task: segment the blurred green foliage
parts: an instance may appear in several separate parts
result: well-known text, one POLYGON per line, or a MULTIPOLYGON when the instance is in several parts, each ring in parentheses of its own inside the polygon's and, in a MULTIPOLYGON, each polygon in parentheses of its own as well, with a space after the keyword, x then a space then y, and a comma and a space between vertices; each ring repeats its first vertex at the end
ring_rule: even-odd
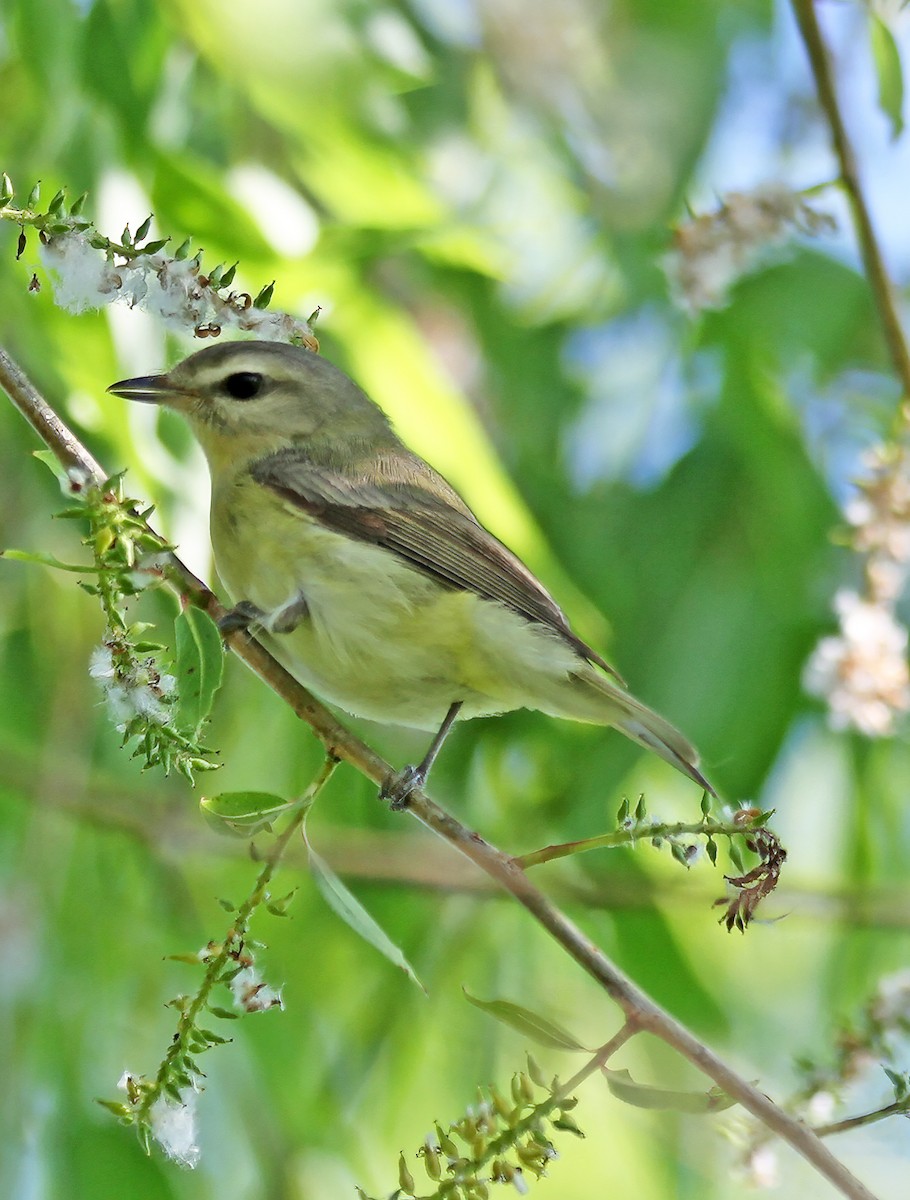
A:
MULTIPOLYGON (((690 0, 374 4, 363 0, 166 0, 4 0, 0 7, 0 163, 20 189, 90 191, 90 212, 109 235, 155 211, 155 236, 194 237, 209 265, 241 259, 239 283, 252 291, 277 278, 274 306, 305 316, 320 303, 322 351, 350 371, 553 590, 582 632, 613 658, 634 690, 692 736, 723 796, 776 808, 789 855, 784 921, 728 938, 710 907, 723 882, 704 862, 689 873, 652 851, 596 853, 538 874, 625 970, 774 1094, 792 1086, 794 1054, 825 1055, 833 1028, 908 954, 904 891, 908 846, 906 746, 834 737, 799 685, 806 654, 830 624, 830 596, 852 567, 830 540, 849 453, 886 432, 895 400, 866 288, 857 273, 819 251, 798 250, 740 283, 729 307, 693 325, 672 309, 659 263, 726 100, 729 65, 743 44, 774 54, 769 4, 690 0), (853 409, 838 409, 835 382, 859 372, 853 409)), ((227 918, 214 899, 246 895, 255 870, 241 847, 207 828, 185 780, 145 775, 122 752, 85 667, 103 629, 99 610, 72 582, 38 567, 0 562, 0 1119, 0 1191, 14 1197, 323 1198, 394 1190, 398 1149, 416 1150, 433 1120, 454 1121, 483 1084, 521 1067, 526 1043, 465 1003, 461 988, 540 1007, 597 1046, 617 1028, 617 1013, 523 914, 487 892, 406 816, 386 813, 365 781, 341 767, 311 818, 310 837, 416 967, 429 1000, 333 916, 296 856, 281 874, 278 893, 300 886, 287 921, 260 914, 254 927, 269 982, 285 985, 286 1008, 231 1023, 232 1044, 207 1055, 200 1168, 189 1174, 142 1150, 92 1099, 110 1094, 123 1070, 154 1071, 174 1027, 167 999, 196 985, 192 967, 164 959, 222 937, 227 918)), ((160 526, 198 570, 207 571, 205 467, 173 418, 135 411, 103 394, 110 380, 151 370, 187 351, 128 309, 73 315, 56 310, 33 244, 15 264, 16 230, 0 226, 0 339, 110 471, 128 468, 129 491, 158 503, 160 526)), ((458 728, 433 776, 433 792, 496 843, 517 853, 606 830, 623 795, 642 792, 661 819, 698 819, 695 789, 612 733, 519 713, 458 728)), ((565 1145, 540 1195, 725 1198, 740 1193, 713 1119, 626 1108, 594 1080, 575 1114, 588 1140, 565 1145)), ((206 741, 224 754, 215 790, 302 791, 322 760, 314 737, 233 660, 206 741)), ((51 475, 30 457, 36 440, 10 406, 0 405, 2 543, 73 557, 76 536, 51 475)), ((635 1043, 617 1065, 670 1089, 705 1086, 667 1052, 635 1043)), ((892 1134, 842 1150, 873 1187, 896 1170, 892 1134)), ((398 763, 420 755, 419 737, 361 724, 363 736, 398 763)), ((784 1195, 828 1195, 808 1169, 786 1158, 784 1195)), ((174 602, 156 592, 138 603, 135 619, 173 621, 174 602)), ((537 1052, 550 1073, 576 1069, 565 1054, 537 1052)))

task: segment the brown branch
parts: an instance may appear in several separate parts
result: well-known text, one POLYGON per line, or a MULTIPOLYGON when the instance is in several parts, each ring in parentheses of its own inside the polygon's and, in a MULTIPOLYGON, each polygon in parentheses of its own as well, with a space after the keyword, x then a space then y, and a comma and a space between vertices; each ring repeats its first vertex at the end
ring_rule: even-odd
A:
POLYGON ((883 258, 861 182, 855 153, 843 117, 836 92, 830 56, 817 20, 816 0, 792 0, 797 23, 806 49, 815 83, 819 102, 829 125, 834 151, 838 160, 841 182, 846 192, 851 209, 864 265, 873 293, 889 353, 905 397, 910 397, 910 354, 899 313, 893 285, 883 258))
MULTIPOLYGON (((733 1070, 625 975, 576 925, 530 882, 516 860, 485 841, 421 792, 413 792, 407 805, 412 815, 471 860, 521 904, 621 1008, 632 1028, 652 1033, 667 1043, 802 1155, 845 1196, 853 1200, 875 1200, 875 1196, 838 1161, 809 1127, 793 1118, 733 1070)), ((262 647, 245 633, 237 632, 228 639, 231 649, 315 731, 331 755, 349 763, 379 786, 393 773, 389 764, 345 728, 262 647)), ((58 418, 16 365, 0 348, 0 382, 22 414, 67 468, 77 467, 99 484, 105 473, 58 418)), ((226 612, 214 595, 173 555, 165 572, 172 585, 190 602, 205 609, 216 620, 226 612)))

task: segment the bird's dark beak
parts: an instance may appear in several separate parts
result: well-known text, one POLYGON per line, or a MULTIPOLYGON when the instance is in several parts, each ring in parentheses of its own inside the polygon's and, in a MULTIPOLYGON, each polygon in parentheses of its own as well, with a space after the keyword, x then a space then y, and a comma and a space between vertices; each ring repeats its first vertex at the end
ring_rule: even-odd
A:
POLYGON ((170 384, 166 375, 151 375, 124 380, 111 384, 106 390, 110 393, 126 399, 148 403, 162 403, 169 395, 173 395, 175 389, 170 384))

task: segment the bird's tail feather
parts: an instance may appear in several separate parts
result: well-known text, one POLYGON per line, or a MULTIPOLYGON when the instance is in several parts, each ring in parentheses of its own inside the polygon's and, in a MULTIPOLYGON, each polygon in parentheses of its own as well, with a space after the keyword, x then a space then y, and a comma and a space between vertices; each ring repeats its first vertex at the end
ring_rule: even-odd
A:
POLYGON ((592 669, 589 673, 574 675, 572 679, 574 698, 578 703, 585 694, 584 713, 581 704, 576 703, 573 715, 578 719, 613 725, 632 740, 658 755, 694 781, 712 795, 716 795, 714 789, 698 769, 699 755, 695 748, 672 724, 599 673, 592 669), (581 693, 578 684, 587 685, 581 693))
POLYGON ((716 795, 714 789, 698 769, 699 756, 694 747, 670 723, 642 704, 629 698, 623 706, 626 711, 620 713, 612 724, 634 741, 655 753, 686 775, 712 795, 716 795))

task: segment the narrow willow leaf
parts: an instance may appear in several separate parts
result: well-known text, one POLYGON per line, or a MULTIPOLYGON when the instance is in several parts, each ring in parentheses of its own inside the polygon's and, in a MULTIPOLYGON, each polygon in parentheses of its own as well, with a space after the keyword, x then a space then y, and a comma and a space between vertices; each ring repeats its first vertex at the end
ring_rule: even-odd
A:
POLYGON ((67 485, 69 481, 66 469, 62 465, 53 451, 46 449, 40 449, 32 451, 32 456, 49 468, 61 484, 67 485))
POLYGON ((200 808, 208 823, 220 831, 234 834, 247 838, 268 827, 272 821, 296 803, 271 793, 251 791, 224 792, 222 794, 200 798, 200 808))
POLYGON ((570 1033, 549 1019, 522 1006, 503 1000, 483 1001, 473 996, 463 988, 466 999, 472 1004, 523 1034, 548 1047, 562 1050, 585 1051, 588 1049, 570 1033))
POLYGON ((203 610, 193 607, 189 607, 180 613, 175 622, 176 646, 176 672, 178 701, 176 711, 176 721, 179 728, 196 733, 210 712, 215 694, 221 683, 223 673, 224 655, 220 633, 216 625, 203 610))
POLYGON ((706 1114, 724 1110, 736 1103, 734 1099, 716 1087, 706 1092, 691 1092, 671 1090, 639 1083, 633 1079, 627 1070, 611 1070, 604 1068, 604 1072, 610 1092, 618 1099, 632 1106, 650 1109, 672 1110, 692 1114, 706 1114))
POLYGON ((871 13, 869 18, 871 47, 878 85, 878 105, 890 122, 892 139, 897 139, 904 130, 903 106, 904 96, 904 85, 902 67, 899 51, 891 30, 877 15, 871 13))
POLYGON ((27 551, 10 548, 0 551, 0 556, 11 560, 44 565, 55 569, 82 574, 98 573, 98 568, 93 565, 83 565, 66 563, 51 554, 39 552, 27 551))
POLYGON ((419 987, 426 993, 425 987, 399 947, 394 944, 385 932, 329 866, 313 849, 304 826, 302 830, 309 857, 309 865, 318 889, 329 906, 346 924, 402 971, 419 987))

